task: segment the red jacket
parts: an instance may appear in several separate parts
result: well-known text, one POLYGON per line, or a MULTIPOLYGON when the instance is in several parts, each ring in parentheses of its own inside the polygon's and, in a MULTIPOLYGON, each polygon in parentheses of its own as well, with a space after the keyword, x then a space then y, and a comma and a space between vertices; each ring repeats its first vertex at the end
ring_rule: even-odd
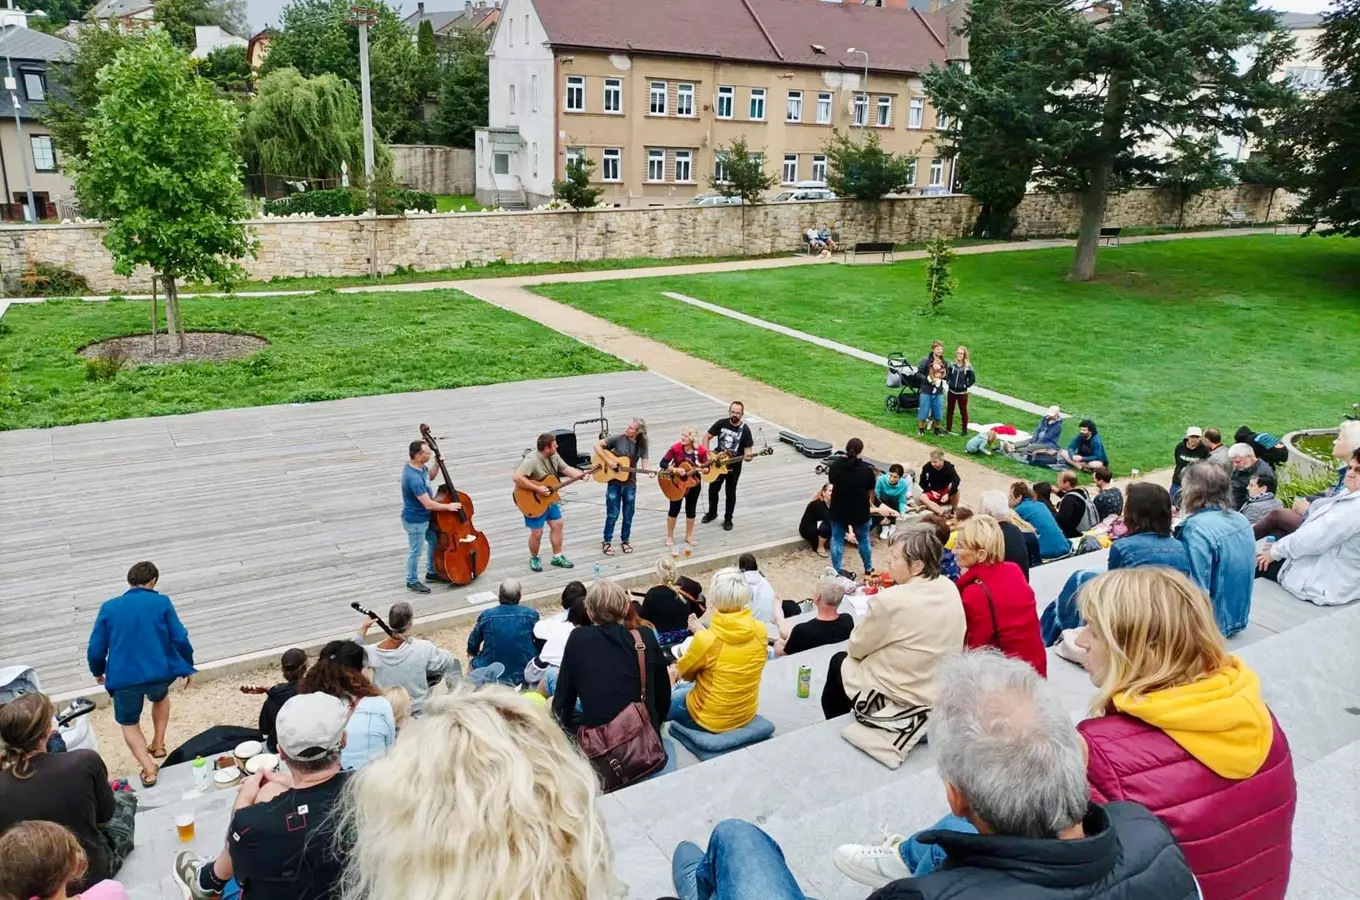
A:
POLYGON ((1297 797, 1291 754, 1286 737, 1276 720, 1269 754, 1254 776, 1234 781, 1216 774, 1155 726, 1128 715, 1112 711, 1103 717, 1085 720, 1078 726, 1089 747, 1088 780, 1094 802, 1135 801, 1151 809, 1174 834, 1199 882, 1205 900, 1284 900, 1290 871, 1292 824, 1297 797))
POLYGON ((957 581, 966 617, 966 630, 964 643, 965 649, 996 648, 1009 656, 1028 662, 1042 677, 1047 675, 1047 657, 1041 634, 1034 593, 1021 569, 1012 562, 1000 562, 972 567, 964 572, 957 581), (999 642, 994 639, 999 632, 999 642))

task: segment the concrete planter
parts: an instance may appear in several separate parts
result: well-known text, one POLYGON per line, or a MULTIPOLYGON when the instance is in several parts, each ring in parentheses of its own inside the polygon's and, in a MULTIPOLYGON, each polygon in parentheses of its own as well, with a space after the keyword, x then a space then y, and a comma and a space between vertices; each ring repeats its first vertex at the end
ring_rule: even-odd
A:
POLYGON ((1292 465, 1302 475, 1307 476, 1334 471, 1336 464, 1330 457, 1321 458, 1314 454, 1299 448, 1296 441, 1301 438, 1322 435, 1334 436, 1338 433, 1336 428, 1324 428, 1300 430, 1288 433, 1282 439, 1289 451, 1288 464, 1292 465))

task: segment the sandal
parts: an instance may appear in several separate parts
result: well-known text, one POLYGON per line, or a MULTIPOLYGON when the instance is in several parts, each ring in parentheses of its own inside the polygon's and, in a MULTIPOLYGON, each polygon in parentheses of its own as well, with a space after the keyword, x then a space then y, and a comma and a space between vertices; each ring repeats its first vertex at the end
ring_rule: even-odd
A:
POLYGON ((603 555, 611 557, 615 555, 611 542, 602 542, 602 551, 603 555))
POLYGON ((622 551, 625 555, 633 553, 633 549, 630 543, 626 541, 621 541, 620 547, 622 551))
POLYGON ((158 773, 153 773, 149 779, 147 775, 147 772, 144 770, 139 773, 139 777, 142 787, 148 789, 154 787, 158 781, 158 773))
POLYGON ((694 541, 685 541, 685 555, 688 559, 693 554, 696 544, 694 541))
POLYGON ((148 750, 149 754, 155 759, 164 759, 168 755, 165 746, 161 746, 159 747, 149 747, 148 750))

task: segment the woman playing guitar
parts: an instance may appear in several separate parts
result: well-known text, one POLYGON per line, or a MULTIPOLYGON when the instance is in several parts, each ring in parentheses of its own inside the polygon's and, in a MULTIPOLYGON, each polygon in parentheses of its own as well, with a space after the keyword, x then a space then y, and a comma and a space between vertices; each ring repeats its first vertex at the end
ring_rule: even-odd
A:
POLYGON ((693 534, 701 488, 701 477, 704 466, 709 462, 707 449, 698 443, 696 431, 691 427, 685 426, 680 433, 680 440, 669 448, 660 461, 661 474, 659 478, 663 491, 670 501, 667 522, 666 546, 674 548, 674 532, 683 501, 686 517, 685 540, 685 555, 690 557, 694 548, 693 534))

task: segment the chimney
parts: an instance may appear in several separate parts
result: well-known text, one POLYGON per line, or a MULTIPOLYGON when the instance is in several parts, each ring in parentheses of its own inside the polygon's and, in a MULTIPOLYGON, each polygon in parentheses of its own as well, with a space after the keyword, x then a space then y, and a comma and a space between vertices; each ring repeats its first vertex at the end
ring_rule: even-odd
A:
POLYGON ((418 21, 424 19, 425 3, 421 0, 417 3, 418 21))

